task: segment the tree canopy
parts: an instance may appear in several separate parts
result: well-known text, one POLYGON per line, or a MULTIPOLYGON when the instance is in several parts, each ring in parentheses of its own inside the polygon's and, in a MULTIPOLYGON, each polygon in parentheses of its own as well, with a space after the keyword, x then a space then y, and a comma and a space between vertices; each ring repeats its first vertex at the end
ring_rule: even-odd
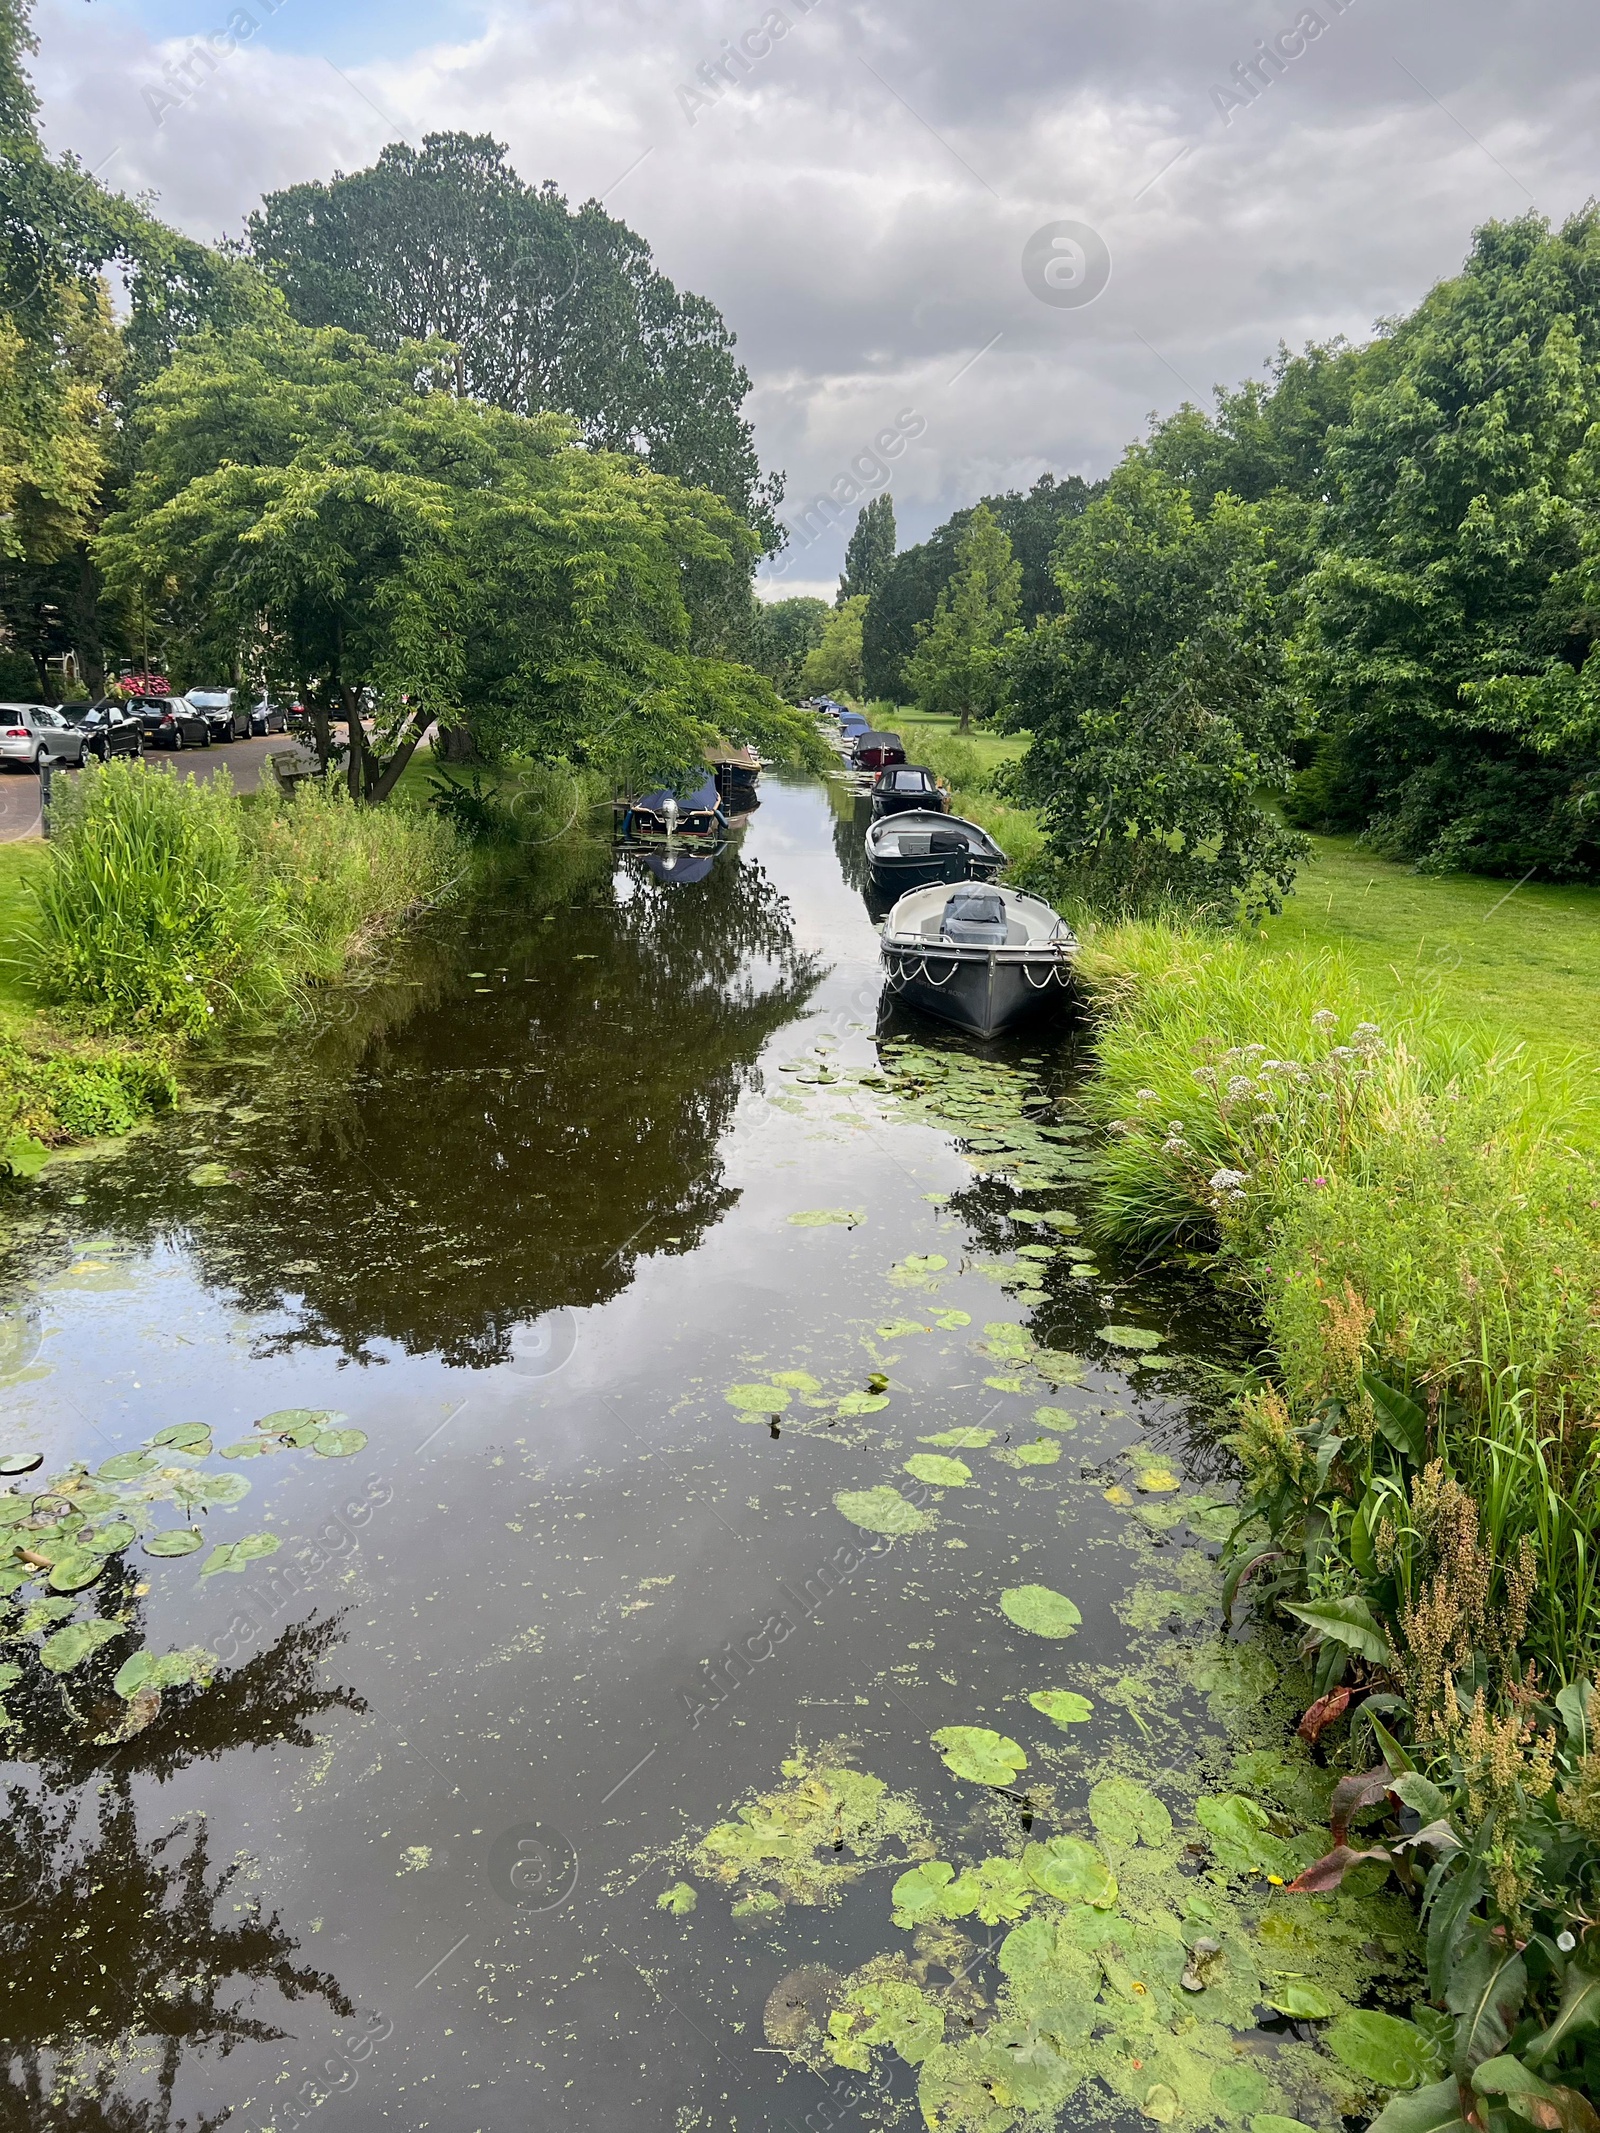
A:
POLYGON ((865 593, 848 597, 834 610, 825 612, 819 640, 806 657, 801 672, 801 685, 810 692, 860 699, 862 692, 862 632, 870 604, 865 593))
POLYGON ((895 561, 897 536, 892 496, 886 493, 868 500, 861 510, 847 547, 844 571, 840 579, 838 605, 854 595, 874 596, 884 584, 895 561))
POLYGON ((762 552, 777 548, 781 476, 763 476, 742 407, 751 387, 722 316, 708 300, 679 290, 655 268, 647 242, 591 200, 572 210, 553 182, 529 187, 507 163, 505 146, 486 136, 441 133, 386 146, 372 168, 271 193, 248 219, 249 250, 303 325, 343 327, 391 352, 407 341, 445 340, 454 346, 457 390, 522 415, 553 409, 571 416, 586 441, 605 450, 636 453, 656 471, 718 494, 759 533, 762 552))
POLYGON ((594 765, 650 779, 690 770, 713 739, 747 741, 792 759, 808 754, 815 738, 750 668, 695 652, 690 566, 749 566, 757 539, 721 499, 641 467, 634 458, 582 448, 562 416, 523 417, 453 391, 454 351, 439 341, 384 351, 341 329, 304 329, 282 319, 267 327, 195 336, 143 396, 137 418, 139 470, 98 546, 113 591, 159 607, 167 630, 221 667, 239 662, 294 681, 326 714, 349 721, 351 791, 383 799, 432 719, 468 725, 483 751, 594 765))
POLYGON ((989 718, 1001 707, 1005 686, 1004 643, 1017 621, 1021 571, 1013 556, 1010 542, 986 504, 980 504, 971 514, 956 543, 955 571, 939 594, 932 619, 919 627, 916 648, 906 668, 906 680, 920 708, 957 715, 964 734, 974 717, 989 718))

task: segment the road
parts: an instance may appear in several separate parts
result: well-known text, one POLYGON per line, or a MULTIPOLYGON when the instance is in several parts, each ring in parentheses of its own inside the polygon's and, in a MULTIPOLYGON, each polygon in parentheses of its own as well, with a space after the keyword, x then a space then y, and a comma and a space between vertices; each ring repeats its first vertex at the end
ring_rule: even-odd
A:
MULTIPOLYGON (((152 768, 193 775, 202 783, 226 766, 238 791, 249 792, 257 789, 265 756, 294 748, 298 744, 283 735, 275 735, 216 745, 209 749, 189 749, 176 756, 166 751, 147 751, 142 760, 152 768)), ((30 773, 0 769, 0 843, 40 837, 40 780, 30 773)), ((73 772, 55 774, 71 778, 73 772)))

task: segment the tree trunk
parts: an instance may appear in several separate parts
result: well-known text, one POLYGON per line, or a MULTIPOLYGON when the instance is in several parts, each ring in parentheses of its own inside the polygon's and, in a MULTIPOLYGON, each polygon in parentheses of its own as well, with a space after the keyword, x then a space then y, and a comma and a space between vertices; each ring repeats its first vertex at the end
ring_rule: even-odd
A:
POLYGON ((959 734, 966 735, 970 732, 971 716, 971 710, 970 705, 964 704, 961 711, 958 729, 959 734))
POLYGON ((473 764, 481 761, 471 729, 465 726, 441 727, 438 731, 436 750, 441 760, 453 764, 473 764))

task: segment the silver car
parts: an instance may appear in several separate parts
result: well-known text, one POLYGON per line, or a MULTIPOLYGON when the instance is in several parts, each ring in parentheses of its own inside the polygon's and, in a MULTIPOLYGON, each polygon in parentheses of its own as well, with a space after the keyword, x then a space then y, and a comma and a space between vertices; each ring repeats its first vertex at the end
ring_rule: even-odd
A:
POLYGON ((87 736, 50 706, 23 703, 0 703, 0 765, 38 771, 42 760, 82 766, 87 736))

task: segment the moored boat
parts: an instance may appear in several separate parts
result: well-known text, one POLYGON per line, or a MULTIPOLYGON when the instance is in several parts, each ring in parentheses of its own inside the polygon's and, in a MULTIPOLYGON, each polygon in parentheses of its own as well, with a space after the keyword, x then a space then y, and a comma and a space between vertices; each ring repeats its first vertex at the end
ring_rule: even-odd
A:
POLYGON ((987 1037, 1061 1000, 1069 980, 1076 939, 1062 917, 1040 899, 995 884, 967 882, 919 888, 900 898, 884 925, 881 951, 890 993, 906 1004, 987 1037))
POLYGON ((874 780, 871 797, 874 816, 910 811, 945 813, 947 806, 946 796, 934 772, 925 766, 902 764, 883 769, 874 780))
POLYGON ((708 776, 700 786, 684 796, 664 788, 628 802, 622 812, 621 831, 625 839, 643 841, 677 837, 721 839, 727 831, 727 817, 715 779, 708 776))
POLYGON ((892 765, 903 764, 906 760, 904 747, 899 735, 866 729, 855 736, 852 748, 852 760, 858 771, 878 772, 892 765))
POLYGON ((924 809, 887 815, 873 822, 865 837, 866 854, 874 887, 896 898, 916 888, 968 880, 993 881, 1007 864, 1006 854, 980 825, 963 818, 924 809))

